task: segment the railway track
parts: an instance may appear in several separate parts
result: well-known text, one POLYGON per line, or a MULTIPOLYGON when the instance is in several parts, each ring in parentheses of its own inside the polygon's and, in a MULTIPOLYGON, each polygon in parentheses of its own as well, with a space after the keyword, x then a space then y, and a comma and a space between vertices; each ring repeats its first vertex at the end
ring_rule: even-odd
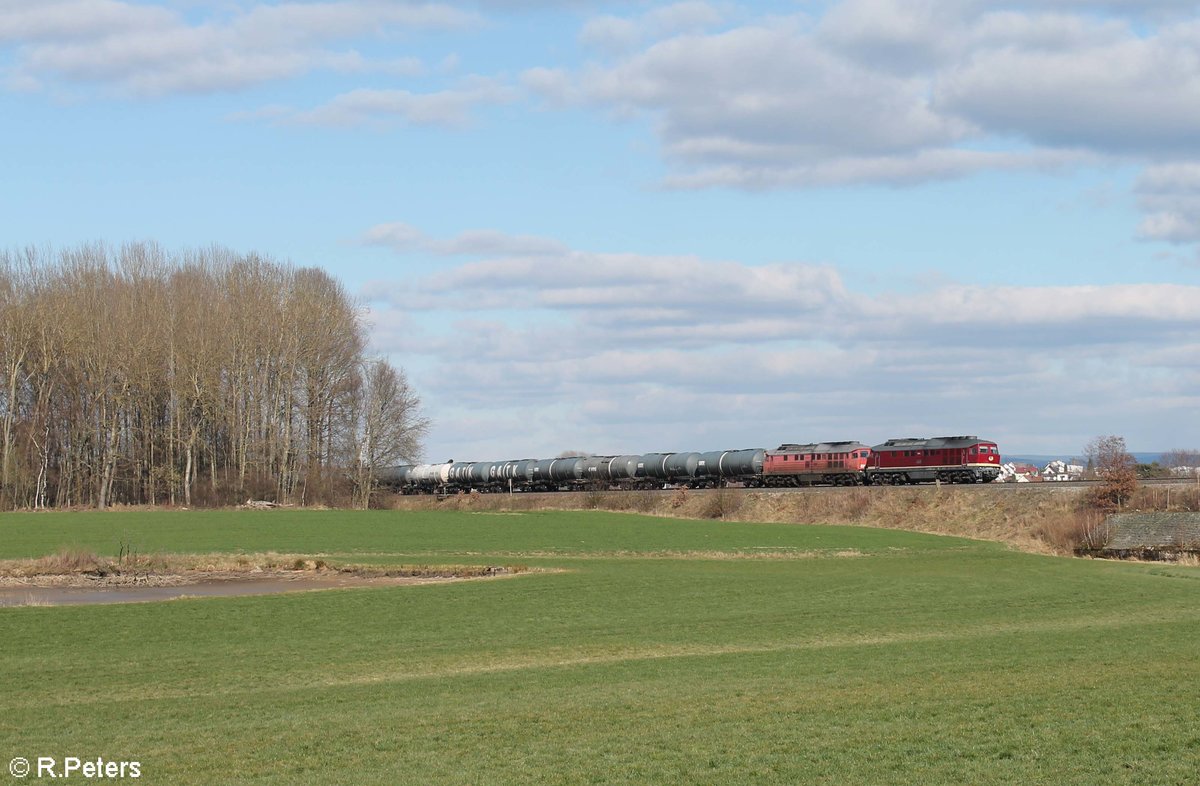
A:
MULTIPOLYGON (((1103 481, 1093 480, 1078 480, 1076 481, 1054 481, 1015 483, 1005 483, 999 482, 972 484, 942 484, 941 488, 969 491, 982 491, 988 489, 1008 491, 1050 492, 1086 488, 1099 485, 1103 481)), ((790 493, 801 492, 843 492, 855 489, 865 489, 873 491, 877 489, 903 489, 938 488, 937 484, 923 483, 919 484, 892 486, 854 486, 848 487, 826 486, 815 486, 750 489, 730 487, 726 490, 790 493)), ((1138 481, 1142 485, 1186 488, 1199 486, 1195 481, 1170 478, 1152 478, 1138 481)), ((714 491, 711 489, 701 489, 696 492, 714 491)), ((670 493, 670 489, 660 493, 670 493)))
MULTIPOLYGON (((981 492, 987 489, 1016 493, 1052 493, 1095 486, 1103 482, 1096 480, 1078 480, 1074 481, 1053 481, 1014 483, 941 484, 926 483, 894 486, 838 486, 820 485, 793 487, 751 488, 729 486, 722 489, 673 487, 658 489, 643 489, 633 493, 656 495, 671 495, 684 491, 688 494, 704 495, 721 492, 773 494, 824 493, 846 493, 858 490, 885 493, 893 491, 942 488, 972 492, 981 492)), ((1143 486, 1190 488, 1199 486, 1195 481, 1175 478, 1152 478, 1139 480, 1143 486)), ((630 492, 614 489, 593 490, 576 489, 567 491, 514 492, 519 496, 545 496, 550 497, 566 494, 610 493, 617 494, 630 492)))
MULTIPOLYGON (((1103 481, 1095 480, 1077 480, 1073 481, 1045 481, 1018 483, 1014 482, 1009 483, 999 482, 972 484, 941 484, 946 488, 969 490, 1000 489, 1005 490, 1024 490, 1048 492, 1058 490, 1077 488, 1085 488, 1100 485, 1103 481)), ((1169 478, 1140 479, 1139 484, 1146 486, 1197 487, 1197 483, 1193 480, 1169 478)), ((810 487, 766 489, 745 489, 748 490, 783 491, 845 490, 847 487, 812 486, 810 487)), ((935 488, 936 484, 924 483, 898 486, 873 486, 869 487, 857 486, 848 488, 935 488)))

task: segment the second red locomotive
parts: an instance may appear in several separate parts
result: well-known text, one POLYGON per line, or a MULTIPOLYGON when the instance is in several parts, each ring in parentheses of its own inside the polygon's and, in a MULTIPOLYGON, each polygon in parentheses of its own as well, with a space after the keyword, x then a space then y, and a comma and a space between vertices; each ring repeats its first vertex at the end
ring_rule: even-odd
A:
POLYGON ((873 448, 865 473, 872 484, 888 485, 938 481, 948 483, 990 482, 1000 475, 1001 460, 997 444, 974 436, 952 436, 927 439, 893 439, 873 448))

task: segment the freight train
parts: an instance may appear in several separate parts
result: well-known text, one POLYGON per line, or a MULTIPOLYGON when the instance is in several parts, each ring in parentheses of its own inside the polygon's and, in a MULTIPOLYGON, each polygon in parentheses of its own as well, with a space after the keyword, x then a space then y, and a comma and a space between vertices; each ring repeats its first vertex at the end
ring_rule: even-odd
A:
POLYGON ((586 489, 660 489, 666 487, 710 488, 733 485, 750 488, 791 487, 818 485, 896 485, 932 482, 955 483, 987 483, 1000 475, 1001 458, 996 443, 974 436, 951 436, 947 437, 892 439, 873 447, 854 441, 784 444, 773 450, 759 449, 610 456, 593 456, 489 462, 454 462, 390 467, 380 473, 380 483, 405 494, 474 492, 563 491, 586 489))

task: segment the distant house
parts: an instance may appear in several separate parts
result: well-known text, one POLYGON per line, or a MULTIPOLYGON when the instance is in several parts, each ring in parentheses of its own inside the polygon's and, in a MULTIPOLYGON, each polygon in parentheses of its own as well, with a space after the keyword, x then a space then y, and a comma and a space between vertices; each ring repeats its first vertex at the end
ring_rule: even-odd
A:
POLYGON ((1042 479, 1046 481, 1070 481, 1082 479, 1085 469, 1083 466, 1068 463, 1060 460, 1048 462, 1045 468, 1041 471, 1042 479))
POLYGON ((998 482, 1022 482, 1041 481, 1040 473, 1037 467, 1026 463, 1009 462, 1001 465, 1000 474, 997 479, 998 482))
POLYGON ((1030 464, 1023 464, 1014 462, 1002 463, 1000 469, 1000 473, 995 480, 1001 484, 1026 484, 1032 480, 1042 480, 1038 474, 1038 468, 1030 466, 1030 464), (1029 474, 1032 468, 1033 474, 1029 474))
POLYGON ((1014 471, 1018 477, 1024 477, 1030 481, 1041 480, 1040 470, 1034 465, 1026 463, 1014 463, 1014 471))

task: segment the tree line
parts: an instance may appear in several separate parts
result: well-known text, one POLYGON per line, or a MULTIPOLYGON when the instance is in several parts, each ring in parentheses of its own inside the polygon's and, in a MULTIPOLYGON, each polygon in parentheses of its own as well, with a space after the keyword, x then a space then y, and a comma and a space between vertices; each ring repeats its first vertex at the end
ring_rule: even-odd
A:
POLYGON ((172 254, 149 242, 113 248, 96 243, 58 252, 34 248, 0 253, 0 505, 6 508, 105 507, 115 504, 223 505, 251 498, 298 504, 369 504, 376 468, 417 458, 427 423, 403 371, 367 355, 364 313, 330 274, 214 247, 172 254))

